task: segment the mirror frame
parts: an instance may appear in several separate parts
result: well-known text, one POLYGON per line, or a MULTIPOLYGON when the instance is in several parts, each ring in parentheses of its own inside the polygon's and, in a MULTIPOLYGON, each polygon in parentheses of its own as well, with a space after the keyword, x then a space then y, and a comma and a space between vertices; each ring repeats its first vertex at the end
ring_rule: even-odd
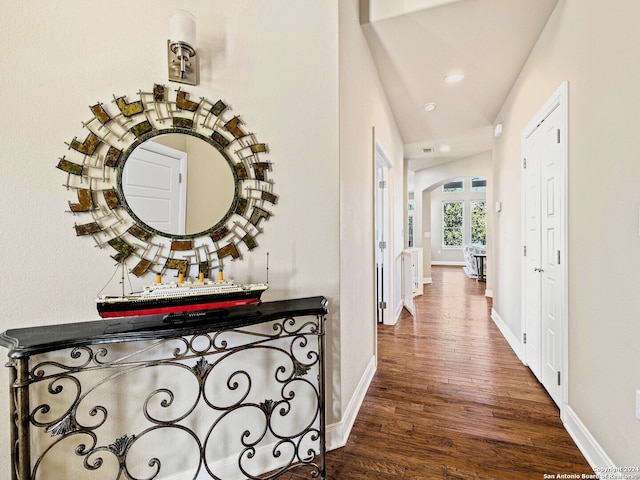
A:
POLYGON ((155 84, 152 92, 138 92, 139 100, 128 102, 125 96, 114 97, 115 108, 111 113, 102 102, 90 107, 93 117, 82 125, 90 131, 82 142, 74 138, 68 145, 68 154, 59 159, 57 168, 66 173, 65 189, 75 191, 78 201, 69 201, 69 211, 75 215, 89 216, 91 221, 74 225, 77 236, 91 236, 98 247, 116 250, 111 257, 119 263, 135 263, 129 270, 138 277, 151 273, 163 275, 172 269, 187 276, 203 272, 207 278, 210 271, 224 268, 224 261, 241 259, 244 251, 250 251, 259 246, 256 239, 263 231, 261 224, 272 216, 272 210, 279 198, 273 193, 272 162, 260 157, 268 153, 267 145, 258 141, 253 133, 246 133, 241 119, 222 100, 212 103, 202 97, 199 102, 189 101, 189 94, 180 88, 175 91, 175 99, 169 98, 173 94, 163 85, 155 84), (180 133, 201 138, 218 150, 230 165, 236 186, 232 205, 225 217, 205 231, 190 235, 174 235, 154 230, 135 216, 124 199, 120 181, 123 166, 134 148, 150 138, 167 133, 180 133))

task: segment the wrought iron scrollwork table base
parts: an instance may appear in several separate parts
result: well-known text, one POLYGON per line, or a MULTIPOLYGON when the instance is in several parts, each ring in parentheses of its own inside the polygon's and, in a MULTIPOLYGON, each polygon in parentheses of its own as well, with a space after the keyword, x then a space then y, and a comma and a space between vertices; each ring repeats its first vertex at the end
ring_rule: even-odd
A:
POLYGON ((8 349, 10 376, 10 428, 12 480, 61 479, 71 478, 132 480, 191 479, 273 479, 292 473, 325 480, 325 325, 328 304, 324 297, 312 297, 200 312, 186 316, 154 316, 121 318, 8 330, 0 335, 0 345, 8 349))

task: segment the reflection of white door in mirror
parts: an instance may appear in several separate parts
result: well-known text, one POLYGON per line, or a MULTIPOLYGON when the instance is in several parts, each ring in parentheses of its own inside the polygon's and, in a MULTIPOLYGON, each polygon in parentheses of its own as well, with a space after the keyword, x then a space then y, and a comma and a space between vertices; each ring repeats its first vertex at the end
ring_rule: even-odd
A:
POLYGON ((186 181, 181 180, 187 178, 187 154, 183 152, 153 142, 147 141, 134 150, 127 160, 122 179, 122 190, 130 208, 139 219, 144 219, 144 223, 156 230, 180 235, 185 234, 186 226, 186 181))

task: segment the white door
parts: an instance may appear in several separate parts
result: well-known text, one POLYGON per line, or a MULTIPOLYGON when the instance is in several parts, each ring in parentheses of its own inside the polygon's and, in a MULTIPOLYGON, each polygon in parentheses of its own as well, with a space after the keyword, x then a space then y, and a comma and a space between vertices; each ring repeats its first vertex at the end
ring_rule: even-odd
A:
POLYGON ((526 362, 559 407, 563 405, 567 350, 567 332, 566 255, 566 161, 566 130, 563 103, 554 103, 543 113, 540 122, 523 136, 524 169, 524 226, 525 254, 523 280, 524 330, 526 335, 525 346, 526 362))
POLYGON ((535 133, 526 140, 524 151, 525 155, 523 160, 525 200, 524 205, 525 225, 524 252, 525 260, 524 287, 526 294, 523 299, 525 310, 525 351, 527 364, 538 380, 541 381, 541 331, 540 327, 541 307, 541 278, 539 272, 541 261, 541 229, 540 210, 541 196, 540 187, 541 181, 540 174, 541 140, 535 133))
POLYGON ((186 153, 147 141, 136 148, 128 158, 122 176, 122 189, 128 205, 138 218, 151 227, 165 233, 184 234, 186 229, 186 153))
POLYGON ((538 129, 543 137, 543 155, 541 159, 541 253, 541 265, 539 272, 541 279, 541 293, 542 369, 542 383, 549 392, 556 404, 560 405, 562 400, 562 391, 561 384, 563 371, 562 358, 564 339, 562 322, 563 318, 563 273, 560 267, 562 260, 562 218, 563 174, 561 137, 564 136, 560 126, 560 109, 556 108, 538 129))

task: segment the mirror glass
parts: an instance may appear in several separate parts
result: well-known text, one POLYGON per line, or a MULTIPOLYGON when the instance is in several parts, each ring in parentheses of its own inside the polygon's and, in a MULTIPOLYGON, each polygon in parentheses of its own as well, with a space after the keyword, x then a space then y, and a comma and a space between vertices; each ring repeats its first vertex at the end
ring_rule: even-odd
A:
POLYGON ((226 218, 233 206, 236 194, 236 184, 231 165, 224 155, 212 145, 198 136, 179 133, 169 133, 155 136, 145 141, 132 150, 123 167, 121 179, 121 190, 132 213, 142 222, 160 232, 172 235, 194 235, 208 230, 226 218))

